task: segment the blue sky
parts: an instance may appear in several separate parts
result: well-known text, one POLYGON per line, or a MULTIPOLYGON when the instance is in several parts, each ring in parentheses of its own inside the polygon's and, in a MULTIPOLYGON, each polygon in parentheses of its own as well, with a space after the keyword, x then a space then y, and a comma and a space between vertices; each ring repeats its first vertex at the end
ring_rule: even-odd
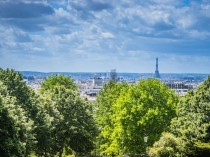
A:
POLYGON ((185 72, 190 73, 210 73, 210 0, 110 0, 23 0, 0 0, 0 67, 5 68, 13 68, 17 70, 50 71, 83 72, 106 72, 113 68, 120 72, 133 72, 142 73, 155 71, 155 58, 159 56, 159 71, 163 73, 181 73, 185 72))

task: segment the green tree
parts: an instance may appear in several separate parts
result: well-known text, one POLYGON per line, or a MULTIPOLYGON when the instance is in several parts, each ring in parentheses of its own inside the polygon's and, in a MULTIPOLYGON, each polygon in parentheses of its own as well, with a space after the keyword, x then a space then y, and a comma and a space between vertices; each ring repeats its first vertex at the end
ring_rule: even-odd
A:
POLYGON ((44 156, 46 157, 51 156, 51 144, 52 142, 50 137, 51 135, 51 126, 52 120, 48 113, 47 113, 43 103, 40 102, 42 102, 42 98, 39 98, 39 104, 36 104, 40 106, 38 111, 37 114, 36 118, 34 120, 34 128, 33 130, 35 134, 36 141, 37 141, 33 150, 37 156, 44 156))
POLYGON ((51 154, 62 156, 63 152, 70 153, 74 153, 77 155, 83 155, 89 153, 94 147, 93 143, 95 138, 96 131, 96 127, 95 122, 92 115, 92 108, 89 103, 85 101, 80 98, 79 93, 76 86, 70 78, 62 75, 57 76, 52 76, 46 79, 42 84, 41 89, 42 97, 44 104, 45 109, 50 116, 52 120, 51 127, 51 136, 50 134, 51 142, 51 154))
POLYGON ((32 121, 28 118, 26 113, 19 103, 19 102, 16 101, 16 98, 9 95, 9 92, 0 80, 0 156, 9 157, 17 157, 15 156, 23 157, 27 156, 29 153, 26 146, 30 143, 31 140, 34 140, 34 135, 32 131, 33 127, 33 121, 32 121))
MULTIPOLYGON (((128 88, 128 84, 124 82, 122 83, 116 83, 115 81, 111 81, 106 84, 105 84, 103 88, 100 92, 98 98, 97 96, 96 107, 95 105, 96 111, 97 123, 100 131, 97 141, 97 146, 100 147, 99 150, 101 154, 108 154, 104 152, 107 150, 107 146, 111 144, 110 137, 111 139, 111 132, 113 131, 114 127, 113 118, 112 120, 112 115, 115 114, 114 104, 120 95, 122 91, 127 89, 128 88)), ((107 155, 114 155, 111 153, 107 155)))
POLYGON ((49 133, 49 116, 45 113, 44 109, 39 101, 38 95, 30 88, 25 83, 21 74, 15 71, 10 69, 5 69, 7 70, 0 69, 0 81, 2 81, 2 84, 6 86, 9 95, 15 98, 18 105, 23 109, 26 116, 29 120, 33 122, 33 126, 31 126, 34 134, 35 138, 28 139, 28 141, 25 146, 27 151, 26 152, 25 156, 29 155, 31 153, 30 152, 34 151, 38 153, 39 154, 46 154, 47 149, 45 148, 47 147, 49 142, 47 137, 46 137, 49 133))
POLYGON ((66 76, 62 75, 57 75, 55 76, 50 76, 43 82, 42 82, 41 86, 41 90, 39 91, 44 92, 50 90, 54 90, 52 89, 58 86, 63 86, 67 89, 70 89, 75 91, 77 90, 77 86, 74 84, 73 80, 66 76))
MULTIPOLYGON (((150 146, 157 140, 159 139, 162 132, 167 130, 171 120, 175 115, 176 104, 177 102, 177 98, 171 90, 169 90, 167 86, 163 84, 159 81, 154 79, 141 80, 137 85, 132 85, 126 88, 120 93, 118 89, 117 95, 111 96, 109 97, 118 97, 113 101, 112 101, 108 107, 112 110, 111 114, 107 116, 111 124, 111 125, 102 126, 103 128, 102 130, 106 130, 105 134, 108 135, 107 141, 104 142, 103 147, 103 154, 112 155, 121 155, 126 153, 131 155, 143 153, 146 151, 146 146, 144 142, 144 137, 147 136, 149 137, 147 144, 150 146), (108 126, 109 129, 105 129, 108 126)), ((104 107, 103 104, 99 104, 99 109, 104 107)), ((112 95, 113 93, 109 93, 112 95)))
POLYGON ((180 139, 178 138, 174 135, 168 132, 163 132, 161 136, 159 141, 155 142, 152 147, 149 148, 147 152, 150 157, 181 157, 186 156, 184 152, 184 146, 185 148, 184 142, 180 139))
MULTIPOLYGON (((177 136, 183 139, 186 143, 187 147, 185 151, 188 155, 194 156, 198 156, 201 155, 202 157, 202 151, 198 149, 202 149, 202 145, 206 145, 210 144, 210 77, 208 77, 208 78, 203 84, 199 86, 195 92, 191 91, 186 95, 183 98, 178 104, 177 117, 172 120, 171 131, 177 136)), ((205 152, 208 151, 210 154, 210 150, 207 146, 205 152)))
POLYGON ((14 96, 19 104, 21 104, 21 106, 27 113, 30 118, 35 117, 38 111, 37 106, 34 102, 35 102, 35 95, 34 91, 27 86, 23 79, 22 75, 19 73, 11 69, 8 69, 4 70, 0 69, 0 79, 7 88, 9 95, 14 96))

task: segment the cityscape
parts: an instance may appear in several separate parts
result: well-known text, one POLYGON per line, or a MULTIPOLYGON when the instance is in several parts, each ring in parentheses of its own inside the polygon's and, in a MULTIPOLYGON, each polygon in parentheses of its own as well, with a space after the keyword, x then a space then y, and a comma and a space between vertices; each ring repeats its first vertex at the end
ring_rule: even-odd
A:
POLYGON ((203 81, 207 79, 208 75, 209 74, 182 74, 162 73, 164 74, 159 73, 158 62, 158 58, 156 58, 155 71, 154 73, 117 73, 117 70, 115 69, 110 70, 110 72, 92 73, 85 72, 83 73, 75 73, 65 72, 61 73, 59 72, 47 73, 23 71, 21 73, 23 74, 24 78, 28 85, 36 91, 40 88, 41 84, 44 80, 46 77, 54 75, 60 75, 59 74, 68 76, 72 78, 77 85, 80 91, 81 97, 86 98, 90 101, 95 101, 97 96, 102 88, 103 88, 103 85, 107 83, 111 80, 117 82, 122 82, 124 81, 130 84, 138 83, 141 79, 155 78, 160 80, 165 84, 171 89, 175 91, 175 93, 182 96, 188 92, 190 90, 195 90, 203 81))
POLYGON ((210 157, 210 152, 210 4, 210 0, 69 0, 0 0, 0 137, 0 157, 210 157))

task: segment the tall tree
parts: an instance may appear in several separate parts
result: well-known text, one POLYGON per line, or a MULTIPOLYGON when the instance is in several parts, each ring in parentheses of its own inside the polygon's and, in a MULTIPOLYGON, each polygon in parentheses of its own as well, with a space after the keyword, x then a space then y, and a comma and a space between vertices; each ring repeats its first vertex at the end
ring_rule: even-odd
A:
POLYGON ((48 78, 42 83, 41 90, 42 95, 45 108, 52 120, 51 132, 52 146, 51 154, 57 154, 60 156, 62 155, 64 150, 68 150, 77 154, 82 155, 90 152, 94 148, 93 142, 96 131, 96 126, 92 114, 92 108, 89 103, 83 100, 79 97, 79 93, 77 90, 76 86, 70 78, 62 75, 52 76, 48 78))
POLYGON ((26 152, 25 156, 27 156, 32 150, 39 153, 40 154, 42 154, 43 150, 44 152, 48 151, 43 149, 43 145, 46 146, 48 145, 48 141, 46 137, 48 130, 49 121, 48 116, 43 109, 44 109, 39 101, 38 96, 32 89, 27 86, 21 74, 15 71, 10 69, 5 69, 7 70, 0 69, 0 80, 4 86, 6 86, 9 95, 15 98, 18 105, 23 109, 26 116, 29 120, 33 122, 32 128, 35 138, 28 139, 28 141, 25 146, 27 151, 26 152))
POLYGON ((33 102, 35 102, 35 95, 34 91, 27 86, 21 74, 11 69, 8 69, 4 70, 0 69, 0 79, 5 86, 6 86, 8 91, 10 95, 15 97, 16 98, 18 103, 21 104, 22 108, 26 111, 30 118, 33 117, 35 117, 38 110, 37 109, 37 105, 33 102))
POLYGON ((118 83, 114 81, 111 81, 106 84, 105 84, 103 88, 100 92, 98 98, 97 96, 96 107, 95 105, 96 111, 96 116, 97 122, 99 129, 100 133, 99 133, 97 145, 101 154, 106 154, 105 152, 107 148, 107 146, 111 144, 110 137, 111 139, 111 133, 113 130, 115 126, 114 125, 112 117, 115 113, 116 111, 113 104, 114 104, 120 95, 122 91, 127 90, 128 86, 128 84, 124 82, 122 83, 118 83))
POLYGON ((19 103, 19 102, 16 101, 16 98, 9 95, 9 92, 0 80, 0 156, 9 157, 17 157, 15 156, 24 157, 28 155, 29 155, 28 149, 26 146, 35 138, 33 132, 33 121, 32 121, 28 118, 26 113, 19 103))
POLYGON ((191 91, 186 95, 183 98, 178 105, 177 116, 177 117, 172 120, 171 131, 177 136, 181 138, 185 141, 186 146, 186 150, 185 151, 187 155, 191 155, 198 156, 200 152, 201 154, 206 152, 210 153, 210 148, 209 150, 210 142, 210 77, 208 77, 208 78, 203 84, 199 86, 195 92, 191 91), (204 152, 201 150, 203 145, 209 145, 205 151, 204 152))
MULTIPOLYGON (((110 122, 103 126, 102 130, 108 126, 108 129, 106 133, 109 137, 102 146, 103 146, 103 154, 110 155, 124 154, 126 153, 134 155, 135 154, 139 154, 145 152, 146 146, 144 142, 144 137, 149 136, 147 144, 152 145, 160 136, 163 131, 166 131, 171 120, 175 115, 176 104, 177 102, 177 98, 171 90, 169 90, 167 86, 163 84, 159 81, 154 79, 141 80, 137 85, 132 85, 126 88, 119 93, 118 91, 116 95, 109 97, 115 97, 118 95, 116 100, 111 102, 109 106, 113 112, 105 118, 109 117, 110 122), (110 125, 111 122, 111 128, 110 125)), ((100 104, 99 109, 105 107, 100 104)))

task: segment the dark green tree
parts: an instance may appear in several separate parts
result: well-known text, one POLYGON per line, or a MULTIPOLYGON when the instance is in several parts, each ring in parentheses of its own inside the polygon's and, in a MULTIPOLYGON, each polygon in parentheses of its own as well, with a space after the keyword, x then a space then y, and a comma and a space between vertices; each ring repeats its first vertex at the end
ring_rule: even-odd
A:
POLYGON ((32 130, 35 137, 36 138, 32 138, 28 139, 28 141, 25 146, 26 148, 25 156, 29 155, 33 150, 34 153, 34 151, 38 153, 39 154, 46 154, 47 149, 45 149, 48 145, 49 142, 47 136, 49 131, 48 126, 49 128, 49 121, 48 117, 50 117, 45 113, 44 109, 39 101, 38 96, 33 90, 26 85, 21 74, 13 70, 7 69, 6 70, 0 69, 0 80, 4 86, 6 86, 9 95, 15 98, 18 105, 23 109, 26 116, 29 120, 33 122, 32 130))
POLYGON ((27 86, 23 79, 22 75, 19 73, 13 70, 9 69, 4 70, 0 69, 0 79, 7 88, 8 91, 10 95, 15 97, 18 103, 22 105, 21 106, 27 113, 30 118, 35 118, 38 111, 37 106, 35 102, 35 95, 34 91, 27 86))
POLYGON ((29 153, 27 147, 28 143, 31 143, 31 140, 34 140, 33 127, 33 121, 32 121, 28 118, 26 113, 19 103, 19 102, 16 101, 16 98, 9 95, 9 92, 0 80, 0 156, 5 157, 17 157, 15 156, 23 157, 27 156, 29 153))
POLYGON ((178 105, 177 116, 177 117, 172 120, 171 131, 177 136, 181 138, 185 141, 186 146, 186 150, 184 151, 188 154, 186 155, 195 156, 202 156, 204 152, 205 153, 210 153, 210 151, 209 147, 205 147, 205 151, 202 151, 203 146, 205 146, 210 145, 210 77, 208 77, 208 79, 201 85, 197 88, 195 92, 191 91, 186 95, 181 100, 178 105))
POLYGON ((45 109, 50 116, 51 120, 51 149, 51 154, 62 156, 63 153, 74 153, 77 155, 81 155, 88 154, 94 147, 93 143, 95 138, 96 132, 96 127, 95 122, 92 115, 92 107, 89 103, 85 101, 80 98, 79 93, 76 86, 70 78, 62 75, 52 76, 48 78, 42 83, 41 90, 42 95, 45 109), (47 89, 45 87, 47 83, 47 89))

